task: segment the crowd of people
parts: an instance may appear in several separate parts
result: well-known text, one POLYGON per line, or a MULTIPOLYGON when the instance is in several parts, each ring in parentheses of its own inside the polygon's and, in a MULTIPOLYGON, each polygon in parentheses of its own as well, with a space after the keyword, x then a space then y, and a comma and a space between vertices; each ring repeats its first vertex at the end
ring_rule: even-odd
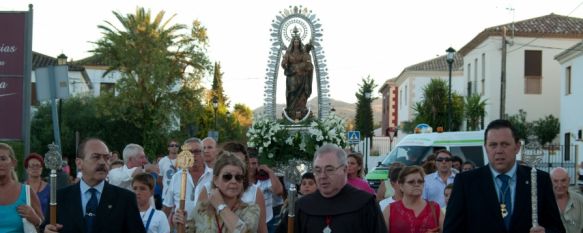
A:
POLYGON ((27 155, 23 162, 27 177, 21 184, 15 172, 18 161, 10 145, 0 143, 0 232, 23 232, 26 221, 42 232, 131 232, 165 233, 183 230, 187 232, 259 232, 263 233, 308 232, 409 232, 417 233, 457 232, 558 232, 583 233, 583 197, 575 191, 569 189, 570 179, 566 169, 558 167, 549 172, 537 171, 538 213, 538 226, 531 225, 530 168, 520 164, 516 159, 520 144, 513 127, 507 120, 497 120, 490 123, 485 132, 485 145, 489 164, 478 168, 470 161, 464 161, 447 150, 436 150, 421 166, 395 162, 389 168, 389 177, 375 192, 363 178, 362 154, 350 152, 333 144, 324 144, 315 153, 311 171, 304 173, 297 185, 298 192, 295 203, 289 203, 283 180, 272 168, 259 162, 257 151, 239 142, 227 142, 220 145, 212 138, 190 138, 181 143, 177 140, 168 141, 168 154, 150 164, 142 146, 135 144, 126 145, 119 161, 117 152, 111 152, 103 139, 89 138, 80 143, 75 162, 79 171, 76 179, 61 185, 57 193, 56 224, 50 224, 49 198, 50 186, 42 176, 45 161, 41 155, 34 153, 27 155), (177 168, 177 158, 183 144, 193 158, 193 165, 184 170, 177 168), (187 177, 184 190, 182 177, 187 177))

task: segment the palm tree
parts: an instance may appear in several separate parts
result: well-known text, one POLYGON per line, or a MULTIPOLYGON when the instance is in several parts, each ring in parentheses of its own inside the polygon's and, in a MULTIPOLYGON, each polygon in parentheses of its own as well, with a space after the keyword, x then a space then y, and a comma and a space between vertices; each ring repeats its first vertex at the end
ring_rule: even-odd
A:
MULTIPOLYGON (((414 104, 412 108, 415 112, 414 124, 427 123, 435 129, 438 127, 443 127, 447 126, 448 110, 448 85, 444 80, 433 78, 423 89, 423 100, 414 104)), ((451 131, 459 130, 461 124, 463 113, 463 101, 460 101, 461 97, 455 93, 452 93, 452 127, 451 131)))
POLYGON ((481 95, 472 94, 474 95, 467 96, 465 100, 465 116, 467 120, 467 130, 476 130, 480 129, 480 123, 485 116, 485 112, 486 100, 482 99, 481 95))
MULTIPOLYGON (((182 24, 171 24, 174 15, 164 20, 165 12, 161 11, 154 16, 142 7, 138 7, 134 14, 123 15, 117 12, 113 12, 121 27, 117 27, 111 22, 98 26, 104 36, 95 43, 96 49, 92 51, 103 62, 110 67, 104 75, 112 71, 120 71, 123 75, 116 84, 117 95, 111 106, 120 109, 119 117, 129 122, 133 122, 142 131, 142 135, 144 148, 154 149, 160 149, 160 142, 165 141, 162 136, 169 131, 177 117, 193 115, 194 109, 201 109, 199 102, 201 94, 200 86, 195 84, 200 82, 200 78, 210 66, 206 53, 207 39, 206 30, 198 21, 194 22, 190 31, 183 31, 189 27, 182 24), (181 87, 179 91, 174 90, 177 86, 181 87)), ((180 124, 196 121, 192 118, 187 122, 183 118, 180 124)))

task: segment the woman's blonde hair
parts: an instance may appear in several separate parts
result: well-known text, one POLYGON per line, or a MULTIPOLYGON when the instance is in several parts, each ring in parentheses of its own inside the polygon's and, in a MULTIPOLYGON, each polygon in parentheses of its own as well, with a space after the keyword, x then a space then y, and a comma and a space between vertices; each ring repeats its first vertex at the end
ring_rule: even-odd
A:
MULTIPOLYGON (((16 164, 17 161, 14 150, 13 149, 11 146, 5 143, 0 143, 0 150, 4 150, 8 151, 10 159, 16 164)), ((18 177, 13 167, 12 173, 11 171, 13 180, 18 180, 18 177)))

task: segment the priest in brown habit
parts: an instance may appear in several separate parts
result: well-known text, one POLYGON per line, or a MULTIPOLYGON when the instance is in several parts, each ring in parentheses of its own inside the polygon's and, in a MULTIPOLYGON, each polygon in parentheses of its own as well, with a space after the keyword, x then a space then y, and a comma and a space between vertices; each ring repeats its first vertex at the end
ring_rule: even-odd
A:
POLYGON ((313 172, 315 176, 318 189, 316 192, 303 197, 296 202, 294 232, 299 233, 344 233, 362 232, 365 233, 378 232, 386 233, 387 231, 380 208, 376 201, 375 196, 371 194, 357 189, 347 184, 347 157, 346 152, 337 146, 332 144, 326 144, 319 148, 314 157, 314 168, 313 172))

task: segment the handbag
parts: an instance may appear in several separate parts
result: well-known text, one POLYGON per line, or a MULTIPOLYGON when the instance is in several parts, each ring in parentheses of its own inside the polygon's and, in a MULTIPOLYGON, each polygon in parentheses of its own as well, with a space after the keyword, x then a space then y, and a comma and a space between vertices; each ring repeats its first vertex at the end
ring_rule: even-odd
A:
MULTIPOLYGON (((24 233, 37 233, 37 230, 35 226, 25 218, 22 218, 23 224, 24 233)), ((30 195, 30 186, 25 184, 26 196, 26 204, 29 206, 31 206, 30 195)))

